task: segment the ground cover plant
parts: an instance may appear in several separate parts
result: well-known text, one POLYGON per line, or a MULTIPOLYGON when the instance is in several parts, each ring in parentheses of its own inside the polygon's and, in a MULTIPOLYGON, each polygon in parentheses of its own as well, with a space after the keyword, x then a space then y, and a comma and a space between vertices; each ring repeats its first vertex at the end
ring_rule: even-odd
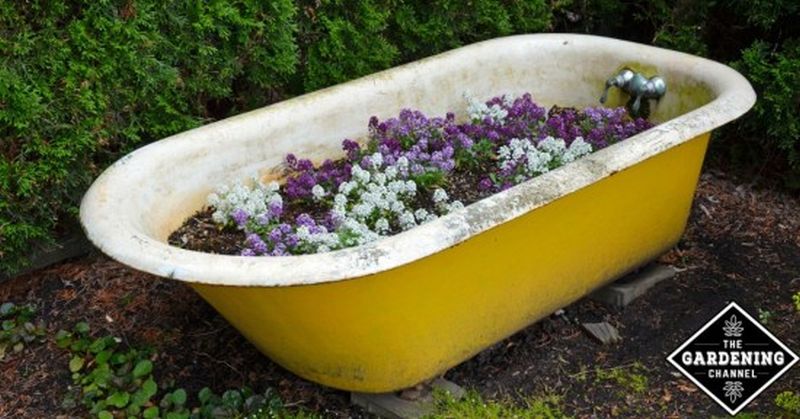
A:
POLYGON ((396 117, 381 121, 376 117, 370 118, 368 139, 362 143, 349 139, 343 141, 344 158, 327 160, 318 165, 289 153, 285 160, 285 182, 265 184, 256 179, 250 184, 225 185, 208 197, 209 207, 191 219, 170 237, 173 244, 193 249, 221 253, 238 253, 245 256, 277 256, 325 252, 359 245, 410 229, 456 210, 485 197, 562 166, 649 128, 651 124, 643 118, 631 118, 624 108, 587 108, 582 110, 554 107, 548 111, 537 104, 528 93, 518 97, 498 96, 484 102, 468 97, 467 120, 460 123, 453 112, 441 117, 429 117, 418 111, 405 109, 396 117), (205 239, 215 235, 229 241, 223 244, 216 239, 205 239))
POLYGON ((99 419, 130 418, 154 419, 158 418, 173 419, 255 418, 264 419, 313 417, 303 412, 292 413, 285 408, 280 398, 269 387, 263 394, 257 394, 248 388, 230 389, 219 395, 205 387, 191 397, 184 388, 176 386, 174 381, 159 384, 154 376, 157 358, 151 348, 124 347, 120 338, 110 335, 95 337, 90 334, 90 326, 85 322, 78 322, 71 331, 60 330, 54 337, 57 346, 71 353, 68 367, 71 374, 72 382, 62 403, 62 408, 73 409, 81 405, 94 417, 99 419))
POLYGON ((17 353, 22 352, 27 344, 43 339, 44 331, 42 325, 35 322, 33 318, 36 312, 35 307, 28 305, 19 306, 10 302, 6 302, 0 305, 0 361, 3 361, 8 352, 17 353))

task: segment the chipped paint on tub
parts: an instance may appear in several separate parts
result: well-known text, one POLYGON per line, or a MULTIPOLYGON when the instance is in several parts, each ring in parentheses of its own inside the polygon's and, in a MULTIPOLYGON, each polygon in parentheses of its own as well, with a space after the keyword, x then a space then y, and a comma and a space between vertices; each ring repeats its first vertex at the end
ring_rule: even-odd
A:
POLYGON ((268 356, 301 376, 336 388, 373 392, 394 390, 429 378, 669 248, 682 235, 710 131, 747 111, 756 98, 748 82, 731 68, 698 57, 642 45, 591 36, 552 34, 508 37, 475 44, 182 133, 137 150, 101 174, 83 199, 80 217, 89 238, 108 255, 134 268, 188 283, 268 356), (431 114, 465 110, 461 95, 466 89, 478 97, 530 91, 542 105, 595 106, 605 79, 624 63, 647 63, 670 82, 670 92, 659 102, 655 116, 663 123, 646 132, 409 231, 359 247, 315 255, 259 258, 205 254, 168 246, 165 238, 204 203, 206 195, 216 186, 256 174, 273 177, 285 154, 292 152, 318 160, 340 156, 340 139, 363 137, 369 115, 388 117, 409 106, 431 114))

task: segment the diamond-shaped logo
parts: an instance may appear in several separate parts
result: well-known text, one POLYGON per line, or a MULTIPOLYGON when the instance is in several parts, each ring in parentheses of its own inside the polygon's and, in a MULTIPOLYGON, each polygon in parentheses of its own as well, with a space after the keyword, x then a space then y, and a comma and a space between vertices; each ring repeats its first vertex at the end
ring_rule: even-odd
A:
POLYGON ((798 362, 798 357, 762 325, 736 303, 732 302, 719 313, 670 355, 667 360, 719 404, 731 415, 735 415, 782 375, 798 362))

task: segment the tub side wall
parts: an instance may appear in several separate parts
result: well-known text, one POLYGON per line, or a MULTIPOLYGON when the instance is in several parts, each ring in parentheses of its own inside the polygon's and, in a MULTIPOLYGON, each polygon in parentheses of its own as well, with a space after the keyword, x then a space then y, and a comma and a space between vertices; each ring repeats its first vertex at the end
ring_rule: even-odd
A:
POLYGON ((666 251, 677 242, 684 231, 709 136, 705 134, 526 214, 434 255, 381 273, 352 280, 313 285, 270 288, 251 288, 195 284, 191 285, 265 354, 297 375, 332 387, 354 391, 381 392, 404 388, 441 373, 492 344, 581 297, 600 286, 666 251))

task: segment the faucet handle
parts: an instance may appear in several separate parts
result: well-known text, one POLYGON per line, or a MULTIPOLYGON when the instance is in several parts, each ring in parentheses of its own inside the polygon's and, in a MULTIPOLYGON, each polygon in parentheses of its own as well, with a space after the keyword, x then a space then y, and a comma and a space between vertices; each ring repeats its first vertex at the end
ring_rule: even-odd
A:
POLYGON ((611 87, 617 87, 624 92, 628 93, 632 97, 629 103, 633 116, 639 115, 642 99, 654 99, 659 100, 666 92, 667 88, 665 80, 659 76, 654 76, 648 79, 643 73, 637 73, 628 68, 623 68, 620 72, 606 81, 604 90, 600 100, 601 103, 605 103, 608 96, 608 92, 611 87))

